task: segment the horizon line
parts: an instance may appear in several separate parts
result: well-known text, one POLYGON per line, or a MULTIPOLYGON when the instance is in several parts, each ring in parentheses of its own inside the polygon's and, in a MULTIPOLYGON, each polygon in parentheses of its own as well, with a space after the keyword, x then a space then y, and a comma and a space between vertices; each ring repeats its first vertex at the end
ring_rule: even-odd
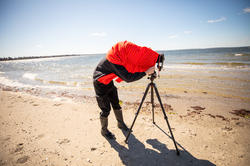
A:
MULTIPOLYGON (((72 56, 77 56, 90 55, 105 54, 107 53, 71 53, 69 54, 62 54, 48 55, 32 56, 26 56, 10 57, 11 56, 7 57, 0 57, 0 61, 18 60, 32 59, 45 58, 47 58, 61 57, 72 56)), ((169 51, 192 50, 198 50, 213 49, 217 49, 234 48, 250 48, 250 44, 249 46, 244 46, 228 47, 229 46, 221 47, 213 47, 197 48, 191 48, 177 49, 155 50, 156 52, 169 51)))

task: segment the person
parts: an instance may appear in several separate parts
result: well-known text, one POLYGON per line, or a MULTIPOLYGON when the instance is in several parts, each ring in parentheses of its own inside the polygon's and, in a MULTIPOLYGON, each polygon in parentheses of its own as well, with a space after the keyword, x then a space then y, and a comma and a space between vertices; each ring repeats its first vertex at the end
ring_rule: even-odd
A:
POLYGON ((101 130, 101 134, 108 139, 115 139, 114 135, 108 130, 108 117, 110 113, 112 105, 117 122, 117 127, 127 132, 128 128, 124 122, 123 117, 122 110, 120 105, 118 96, 117 89, 114 84, 113 80, 117 81, 118 83, 124 80, 129 83, 140 79, 147 74, 149 75, 155 72, 155 65, 157 61, 159 54, 151 49, 146 47, 142 47, 128 41, 123 41, 117 43, 111 48, 103 59, 99 63, 95 69, 93 75, 93 83, 96 96, 97 103, 101 110, 100 114, 101 130))

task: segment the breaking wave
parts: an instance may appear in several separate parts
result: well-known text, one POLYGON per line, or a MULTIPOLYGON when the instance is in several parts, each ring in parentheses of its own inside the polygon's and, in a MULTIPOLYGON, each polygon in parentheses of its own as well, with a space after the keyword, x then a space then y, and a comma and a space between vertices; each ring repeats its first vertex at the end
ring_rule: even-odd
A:
POLYGON ((25 73, 21 76, 24 78, 32 80, 36 80, 37 74, 33 73, 25 73))

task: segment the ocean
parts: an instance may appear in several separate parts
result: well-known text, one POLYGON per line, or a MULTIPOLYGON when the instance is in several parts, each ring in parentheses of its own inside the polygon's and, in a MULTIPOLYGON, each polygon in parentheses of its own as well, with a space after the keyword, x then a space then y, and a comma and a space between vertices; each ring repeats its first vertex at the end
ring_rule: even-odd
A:
MULTIPOLYGON (((162 93, 167 94, 179 95, 184 93, 195 94, 202 93, 224 98, 229 98, 250 102, 250 47, 241 47, 237 48, 220 48, 200 49, 178 50, 157 51, 165 54, 164 70, 160 72, 160 76, 156 81, 159 89, 162 93)), ((80 102, 83 98, 94 97, 94 92, 92 84, 92 75, 96 66, 106 54, 85 54, 78 56, 71 56, 22 60, 0 61, 0 85, 2 89, 16 91, 22 91, 42 96, 49 96, 55 99, 61 98, 76 99, 80 102)), ((143 92, 148 83, 147 76, 142 79, 131 84, 125 83, 116 84, 121 91, 122 95, 132 95, 136 96, 143 92)))

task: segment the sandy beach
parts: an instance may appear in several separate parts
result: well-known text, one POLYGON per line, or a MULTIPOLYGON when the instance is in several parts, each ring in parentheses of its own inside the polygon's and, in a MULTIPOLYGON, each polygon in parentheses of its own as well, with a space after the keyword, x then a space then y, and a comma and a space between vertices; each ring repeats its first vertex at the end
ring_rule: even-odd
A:
MULTIPOLYGON (((250 4, 250 0, 175 1, 167 0, 134 1, 49 0, 30 0, 26 1, 16 0, 0 0, 0 166, 250 166, 250 4), (108 102, 118 110, 118 100, 121 107, 124 121, 130 131, 123 131, 117 127, 117 118, 125 130, 120 111, 111 111, 108 117, 108 130, 116 137, 111 141, 101 135, 100 114, 104 117, 109 113, 108 102), (98 107, 96 96, 103 111, 98 107)), ((107 119, 101 117, 104 136, 111 136, 106 129, 107 119)))
MULTIPOLYGON (((250 144, 249 142, 250 130, 249 112, 245 109, 248 105, 239 103, 233 107, 226 102, 216 101, 212 99, 203 101, 202 97, 193 98, 183 97, 173 97, 166 101, 163 96, 164 106, 180 152, 180 156, 177 156, 173 142, 170 138, 170 134, 157 101, 156 103, 155 118, 156 125, 152 124, 151 105, 148 99, 144 105, 137 119, 127 145, 124 141, 126 134, 117 128, 113 111, 109 117, 109 129, 116 135, 116 140, 109 141, 102 137, 100 133, 99 110, 95 102, 94 98, 80 102, 73 102, 69 100, 57 100, 49 98, 38 97, 24 92, 14 92, 9 89, 3 88, 0 92, 0 162, 0 166, 19 165, 48 165, 52 166, 65 165, 71 166, 86 165, 101 165, 105 166, 109 165, 158 165, 194 165, 245 166, 250 163, 250 144), (233 111, 236 107, 238 110, 233 111)), ((125 122, 130 126, 133 121, 139 102, 126 102, 126 98, 123 98, 123 107, 125 122)))

